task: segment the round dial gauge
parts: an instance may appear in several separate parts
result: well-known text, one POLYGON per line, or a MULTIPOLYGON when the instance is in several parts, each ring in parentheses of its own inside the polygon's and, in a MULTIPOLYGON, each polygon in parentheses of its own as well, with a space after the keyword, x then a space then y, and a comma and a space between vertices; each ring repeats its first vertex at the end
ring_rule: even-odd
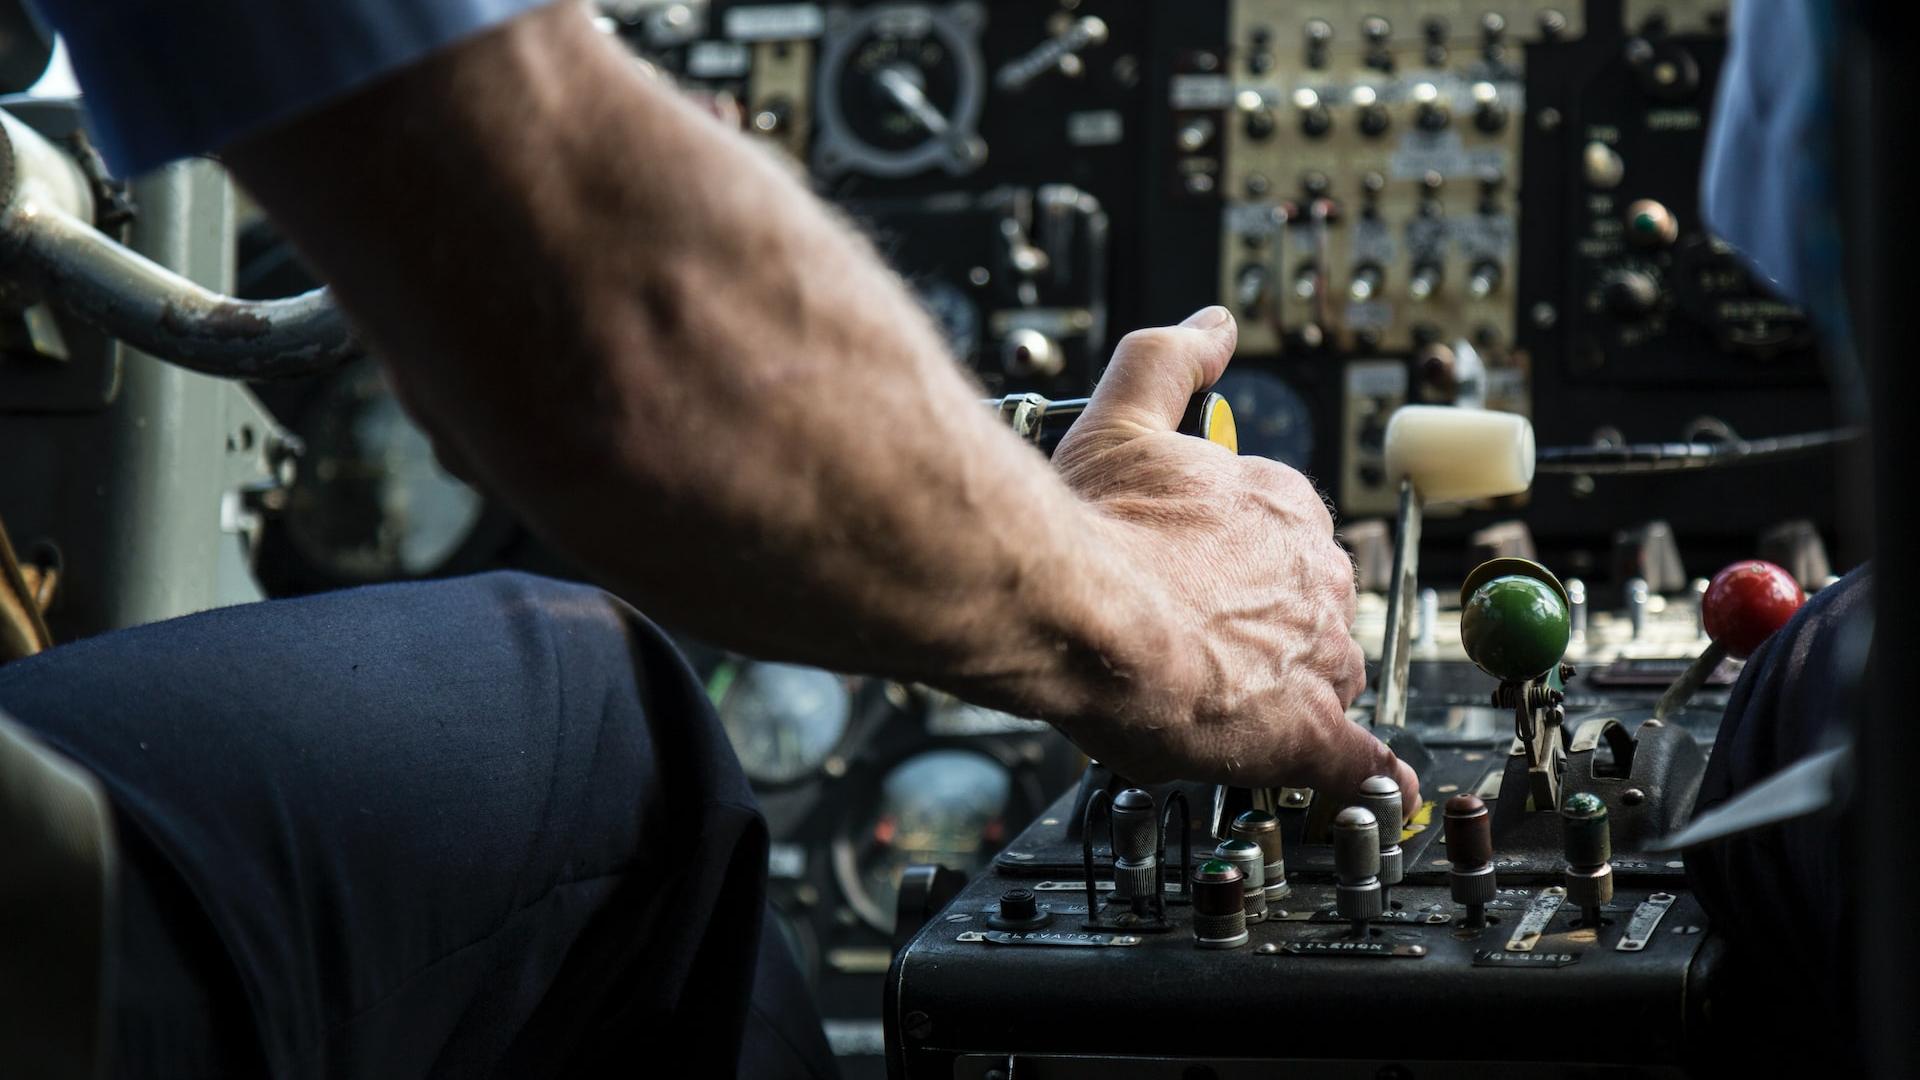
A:
POLYGON ((1226 398, 1233 411, 1241 453, 1271 458, 1298 469, 1306 469, 1311 461, 1314 440, 1314 429, 1310 408, 1294 389, 1276 376, 1257 370, 1228 370, 1213 389, 1226 398))
POLYGON ((486 508, 481 495, 440 468, 428 438, 406 415, 377 364, 369 363, 348 369, 324 391, 308 414, 319 419, 302 427, 307 447, 284 514, 287 535, 302 557, 343 581, 375 581, 424 576, 440 571, 473 535, 486 508))
POLYGON ((876 929, 891 933, 901 877, 907 865, 935 862, 971 875, 1007 836, 1007 817, 1014 795, 1013 777, 1003 765, 982 754, 965 750, 941 749, 924 752, 906 760, 884 776, 872 812, 836 848, 836 869, 855 909, 876 929))
POLYGON ((795 665, 746 661, 724 662, 709 684, 716 698, 719 718, 748 777, 759 784, 789 784, 812 774, 830 757, 851 724, 852 694, 846 679, 828 671, 795 665))
POLYGON ((821 59, 815 168, 826 175, 854 171, 895 178, 939 166, 957 174, 970 171, 984 160, 985 148, 975 132, 984 97, 978 34, 983 17, 977 5, 961 3, 934 8, 922 5, 886 5, 859 12, 841 11, 831 14, 821 59))

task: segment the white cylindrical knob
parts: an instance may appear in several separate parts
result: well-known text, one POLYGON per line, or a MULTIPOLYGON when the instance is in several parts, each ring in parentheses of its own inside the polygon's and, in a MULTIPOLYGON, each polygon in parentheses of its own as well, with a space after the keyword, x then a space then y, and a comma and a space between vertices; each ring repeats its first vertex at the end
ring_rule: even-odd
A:
POLYGON ((1532 426, 1526 417, 1506 412, 1443 406, 1404 406, 1390 418, 1384 438, 1388 479, 1410 478, 1419 496, 1428 503, 1463 501, 1520 493, 1528 489, 1534 472, 1535 448, 1532 426))

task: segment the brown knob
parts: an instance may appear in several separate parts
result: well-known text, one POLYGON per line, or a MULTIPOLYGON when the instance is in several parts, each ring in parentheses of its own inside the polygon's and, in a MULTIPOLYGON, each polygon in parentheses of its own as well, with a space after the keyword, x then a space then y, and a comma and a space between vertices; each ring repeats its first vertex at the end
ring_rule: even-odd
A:
POLYGON ((1482 799, 1470 792, 1452 796, 1445 805, 1446 850, 1449 861, 1457 868, 1467 869, 1484 865, 1493 861, 1493 849, 1489 811, 1482 799))

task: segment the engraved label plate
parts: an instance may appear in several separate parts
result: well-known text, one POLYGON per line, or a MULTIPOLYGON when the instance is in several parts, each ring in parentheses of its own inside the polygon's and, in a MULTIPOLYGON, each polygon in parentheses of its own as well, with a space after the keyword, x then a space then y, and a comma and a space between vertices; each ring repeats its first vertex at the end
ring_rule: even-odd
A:
POLYGON ((982 942, 990 944, 1059 947, 1120 947, 1138 945, 1142 939, 1136 935, 1118 935, 1102 933, 1070 931, 1034 931, 1024 932, 1002 931, 968 931, 956 936, 956 941, 965 943, 982 942))
POLYGON ((1505 947, 1508 952, 1531 952, 1564 902, 1567 893, 1563 887, 1553 886, 1544 889, 1534 898, 1505 947))
POLYGON ((1635 908, 1624 934, 1615 947, 1617 951, 1641 951, 1648 945, 1659 923, 1675 901, 1675 896, 1667 893, 1655 893, 1635 908))
POLYGON ((1475 950, 1472 963, 1476 967, 1499 967, 1519 969, 1550 969, 1567 967, 1579 962, 1579 954, 1558 952, 1513 952, 1494 950, 1475 950))
POLYGON ((1306 941, 1285 943, 1280 950, 1289 956, 1393 958, 1423 958, 1429 952, 1425 946, 1417 945, 1394 944, 1372 941, 1306 941))

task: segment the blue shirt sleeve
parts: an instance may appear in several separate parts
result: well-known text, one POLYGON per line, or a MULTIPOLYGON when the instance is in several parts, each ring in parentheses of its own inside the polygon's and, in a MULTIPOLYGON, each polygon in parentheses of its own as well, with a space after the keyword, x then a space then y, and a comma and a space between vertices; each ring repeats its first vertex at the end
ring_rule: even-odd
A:
POLYGON ((1730 46, 1720 80, 1702 180, 1703 211, 1709 225, 1737 248, 1787 298, 1805 303, 1821 300, 1810 287, 1819 270, 1808 266, 1809 246, 1821 224, 1810 219, 1831 186, 1831 146, 1825 117, 1830 116, 1823 48, 1829 5, 1811 0, 1748 0, 1734 6, 1730 46))
POLYGON ((82 90, 96 141, 116 174, 133 175, 181 157, 212 150, 320 106, 451 43, 546 3, 550 0, 36 0, 46 22, 64 36, 82 90))

